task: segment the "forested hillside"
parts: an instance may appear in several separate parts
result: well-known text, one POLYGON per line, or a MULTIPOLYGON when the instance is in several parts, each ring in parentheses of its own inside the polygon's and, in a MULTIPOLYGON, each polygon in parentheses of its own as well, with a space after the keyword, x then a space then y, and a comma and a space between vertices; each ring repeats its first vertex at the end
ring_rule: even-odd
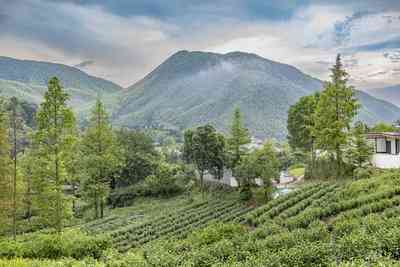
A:
MULTIPOLYGON (((303 73, 294 67, 269 60, 256 55, 239 52, 223 54, 181 51, 174 54, 139 82, 126 89, 106 80, 91 76, 73 67, 53 63, 19 60, 0 56, 0 94, 4 96, 16 96, 21 99, 38 105, 46 89, 45 85, 52 76, 58 76, 70 97, 69 104, 78 112, 80 121, 85 116, 96 98, 101 97, 111 115, 113 125, 135 128, 161 128, 179 131, 206 123, 210 123, 222 131, 227 132, 230 115, 236 107, 240 107, 246 120, 246 126, 250 129, 251 134, 260 138, 272 137, 282 141, 286 136, 286 118, 289 107, 301 97, 322 89, 322 82, 303 73)), ((379 100, 361 91, 357 91, 357 97, 363 106, 357 119, 372 125, 379 121, 392 122, 400 118, 400 108, 383 100, 379 100)))
POLYGON ((46 62, 42 62, 26 60, 21 60, 5 57, 0 57, 0 95, 9 97, 14 96, 31 103, 38 104, 40 103, 47 88, 47 84, 51 77, 57 76, 70 96, 69 102, 77 112, 83 111, 87 113, 94 100, 98 97, 106 98, 108 102, 113 103, 113 95, 120 92, 122 89, 119 85, 103 79, 91 76, 76 68, 65 65, 46 62))
MULTIPOLYGON (((199 52, 180 51, 170 57, 142 80, 128 88, 124 93, 119 106, 114 111, 114 122, 118 125, 125 125, 133 127, 143 127, 148 126, 178 129, 184 129, 210 122, 220 130, 226 132, 228 128, 229 117, 235 107, 240 107, 246 120, 246 125, 250 130, 252 135, 262 138, 273 137, 283 141, 286 135, 286 119, 289 106, 293 104, 302 96, 311 94, 322 89, 323 84, 320 80, 310 77, 292 66, 272 61, 253 54, 238 52, 222 54, 199 52)), ((370 124, 380 121, 392 122, 400 117, 400 108, 384 101, 379 101, 364 92, 358 91, 357 96, 362 105, 358 119, 370 124)))

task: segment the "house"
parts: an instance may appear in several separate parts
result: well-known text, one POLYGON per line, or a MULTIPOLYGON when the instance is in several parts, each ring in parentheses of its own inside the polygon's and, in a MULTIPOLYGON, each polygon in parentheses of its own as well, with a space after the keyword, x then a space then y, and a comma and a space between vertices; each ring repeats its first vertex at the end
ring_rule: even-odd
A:
POLYGON ((375 132, 367 134, 367 138, 373 145, 374 149, 374 153, 372 159, 372 163, 375 167, 382 168, 400 168, 400 132, 375 132))

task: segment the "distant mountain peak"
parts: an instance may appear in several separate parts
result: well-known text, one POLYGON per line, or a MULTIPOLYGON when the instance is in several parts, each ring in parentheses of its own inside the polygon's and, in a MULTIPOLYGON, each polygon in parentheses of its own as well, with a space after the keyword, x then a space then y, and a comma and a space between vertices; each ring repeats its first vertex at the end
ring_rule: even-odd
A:
POLYGON ((92 60, 88 60, 84 61, 78 64, 73 66, 73 67, 78 68, 83 68, 93 65, 95 62, 92 60))

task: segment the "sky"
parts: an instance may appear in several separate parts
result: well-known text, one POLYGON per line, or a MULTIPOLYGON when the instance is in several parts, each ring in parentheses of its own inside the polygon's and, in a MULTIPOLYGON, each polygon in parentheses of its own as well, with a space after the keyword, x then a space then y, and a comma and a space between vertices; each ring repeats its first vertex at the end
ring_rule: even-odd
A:
POLYGON ((180 50, 208 51, 222 53, 237 51, 251 52, 272 60, 293 65, 308 74, 324 80, 329 78, 329 70, 335 59, 337 53, 341 53, 346 67, 351 76, 350 82, 358 89, 378 88, 391 85, 400 84, 400 0, 332 0, 328 1, 316 0, 145 0, 0 0, 0 56, 55 62, 75 66, 90 74, 111 80, 125 87, 138 81, 172 54, 180 50))

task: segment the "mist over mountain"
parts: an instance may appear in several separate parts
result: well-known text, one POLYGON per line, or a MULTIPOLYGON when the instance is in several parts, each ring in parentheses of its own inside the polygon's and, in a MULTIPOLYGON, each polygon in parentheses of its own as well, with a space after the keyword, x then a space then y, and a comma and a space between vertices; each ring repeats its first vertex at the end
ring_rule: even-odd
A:
MULTIPOLYGON (((245 122, 253 135, 261 138, 272 137, 282 140, 286 135, 286 122, 288 108, 302 96, 311 94, 322 89, 323 85, 321 81, 303 73, 295 67, 266 59, 254 54, 235 52, 224 54, 201 52, 178 51, 144 78, 124 91, 119 106, 115 111, 114 120, 115 124, 133 127, 162 127, 178 129, 184 129, 207 123, 213 123, 219 130, 227 131, 234 107, 238 106, 243 113, 245 122)), ((363 106, 357 119, 372 124, 378 121, 392 121, 400 117, 400 109, 392 104, 378 100, 363 92, 357 92, 357 96, 363 106)))
MULTIPOLYGON (((179 51, 170 57, 140 81, 125 89, 109 81, 89 75, 77 68, 59 64, 14 59, 0 56, 0 95, 16 96, 22 100, 39 105, 47 88, 47 80, 56 75, 71 97, 70 104, 81 118, 86 116, 88 110, 98 96, 102 98, 112 115, 111 119, 116 126, 164 128, 182 130, 207 123, 213 124, 221 131, 227 132, 234 108, 239 106, 244 116, 244 120, 252 135, 262 138, 271 137, 282 140, 286 137, 286 122, 288 108, 302 96, 308 95, 322 89, 323 83, 292 66, 272 61, 253 54, 238 52, 223 54, 200 52, 179 51)), ((357 96, 363 106, 356 119, 371 124, 381 121, 392 122, 400 117, 400 108, 386 101, 377 99, 364 92, 356 91, 357 96)))

